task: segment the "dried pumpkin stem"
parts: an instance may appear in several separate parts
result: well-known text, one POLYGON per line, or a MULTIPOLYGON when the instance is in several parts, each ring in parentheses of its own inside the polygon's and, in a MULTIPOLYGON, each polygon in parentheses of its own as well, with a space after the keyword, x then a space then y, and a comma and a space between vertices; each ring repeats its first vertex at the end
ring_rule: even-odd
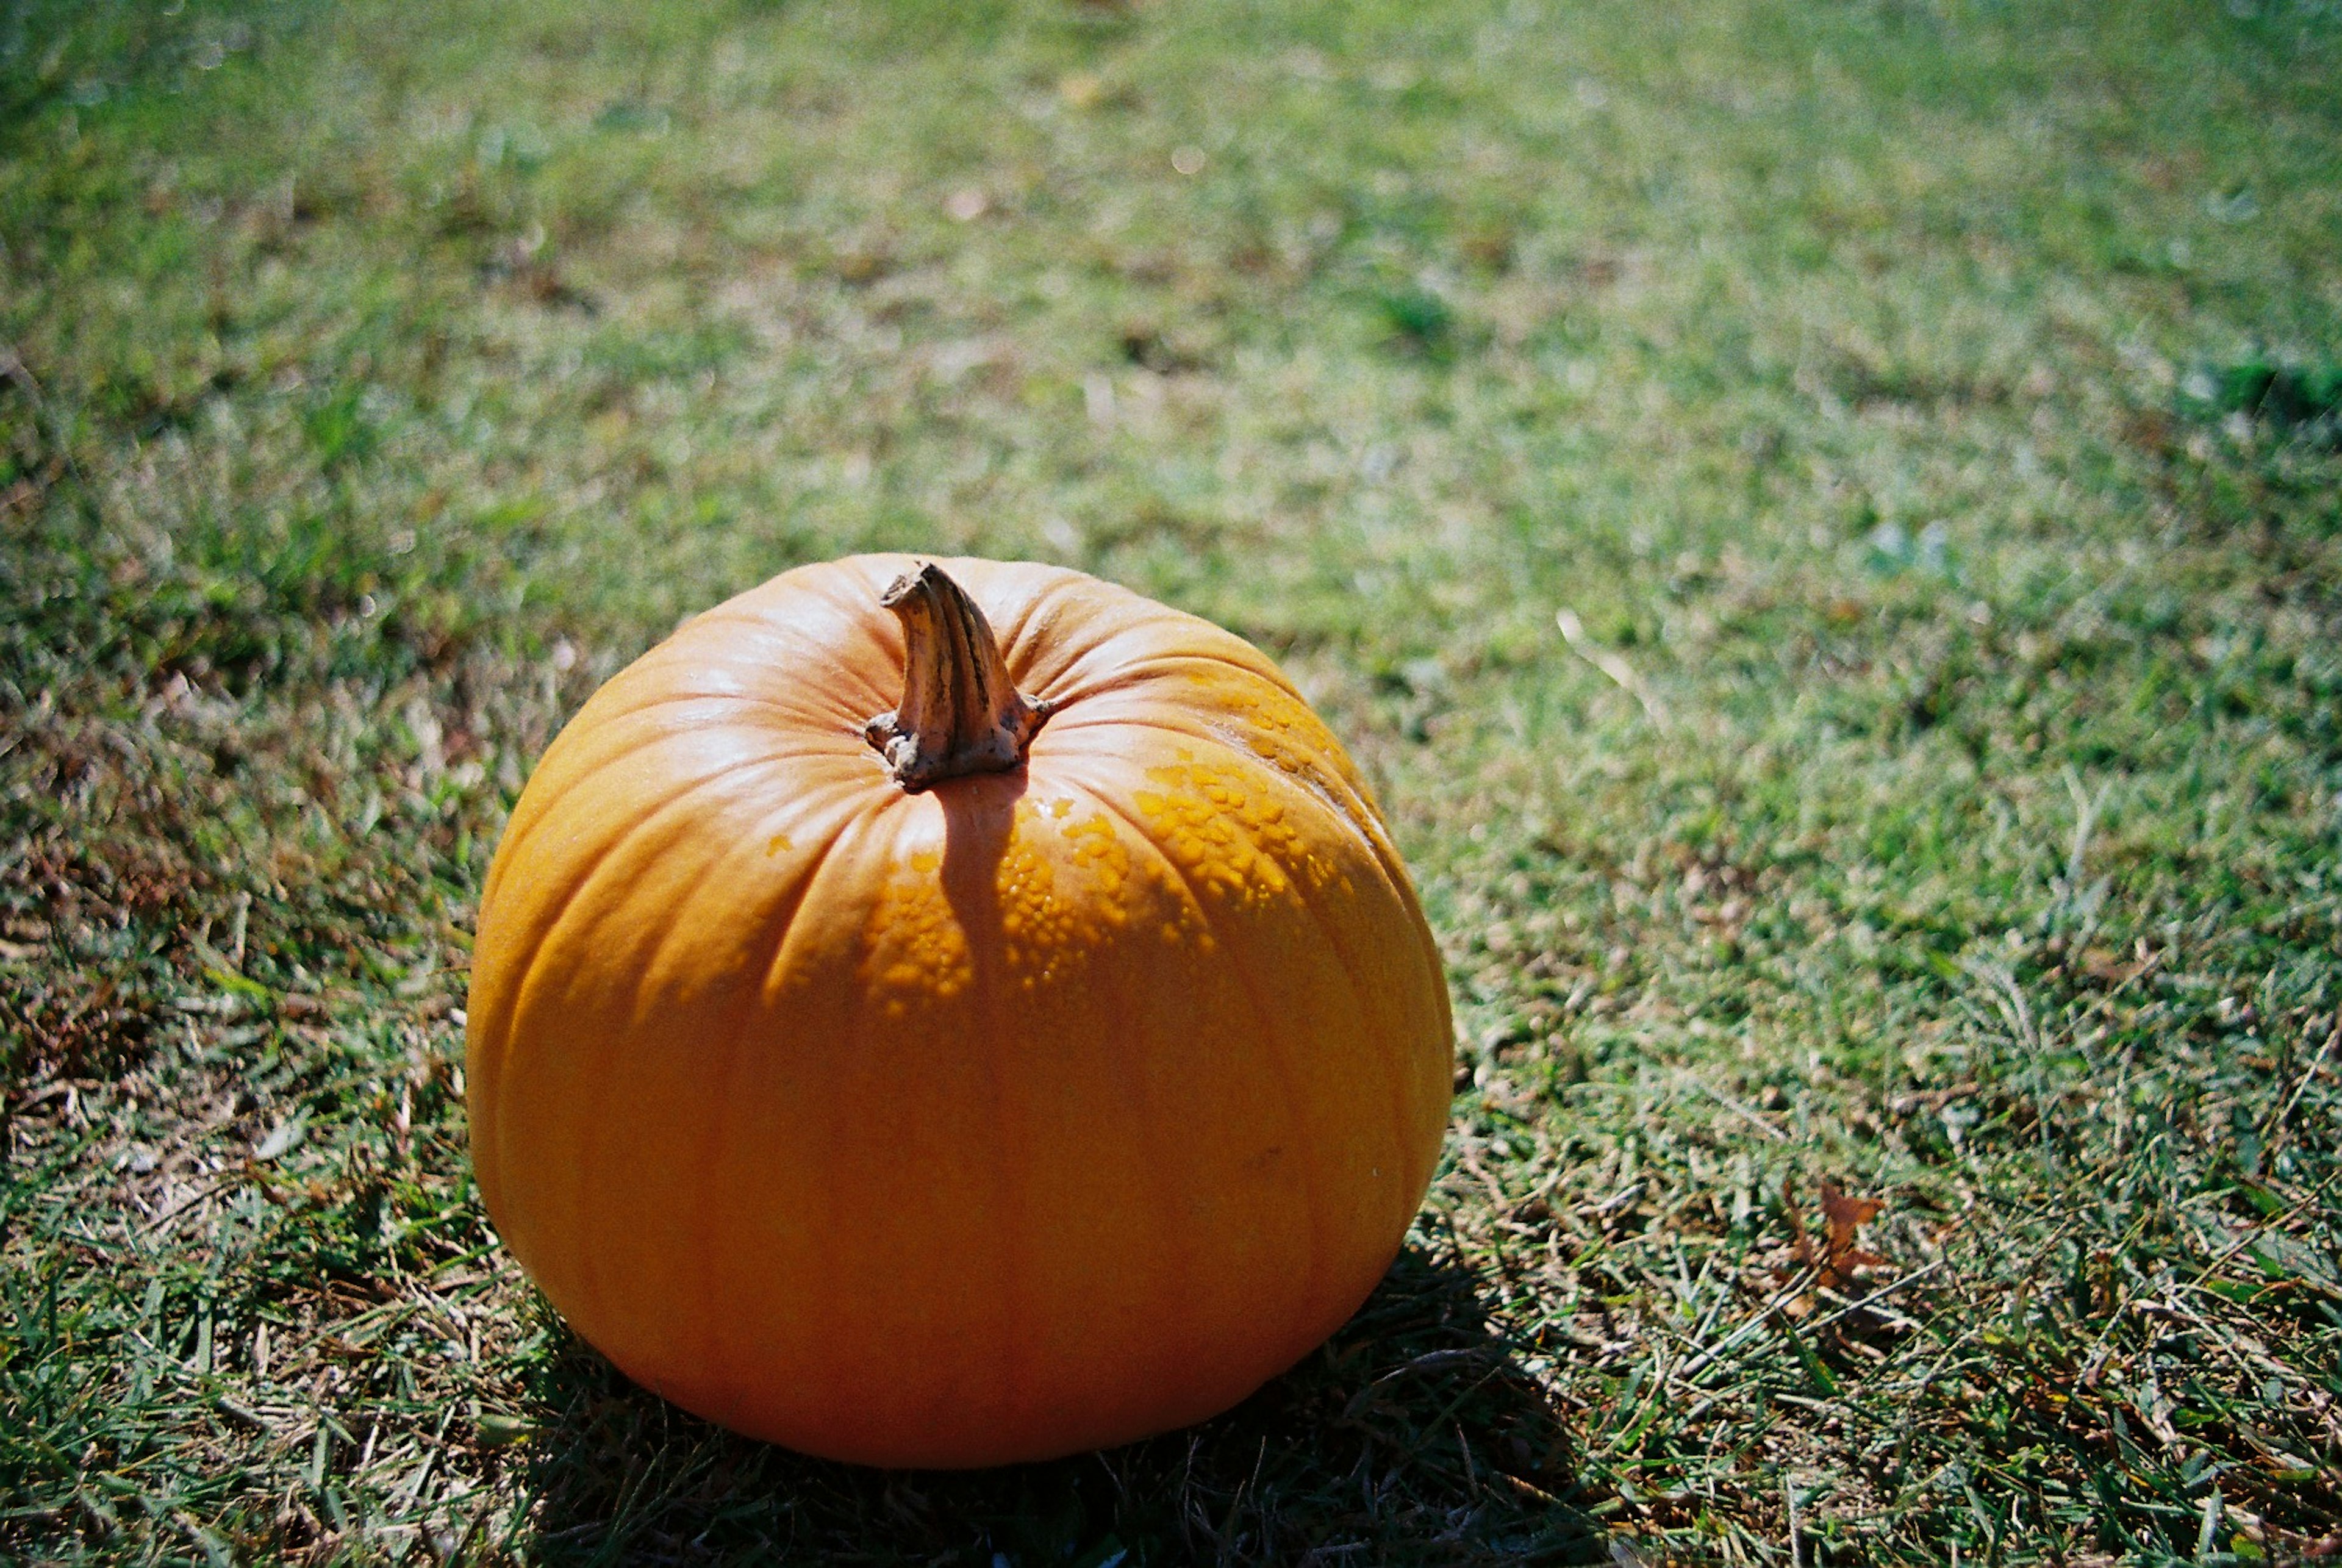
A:
POLYGON ((903 623, 907 643, 903 700, 896 709, 868 720, 864 734, 885 758, 892 775, 906 791, 918 792, 949 778, 978 773, 1008 771, 1022 764, 1027 746, 1048 715, 1049 704, 1017 692, 995 634, 982 613, 962 587, 931 562, 900 576, 887 588, 879 602, 903 623))

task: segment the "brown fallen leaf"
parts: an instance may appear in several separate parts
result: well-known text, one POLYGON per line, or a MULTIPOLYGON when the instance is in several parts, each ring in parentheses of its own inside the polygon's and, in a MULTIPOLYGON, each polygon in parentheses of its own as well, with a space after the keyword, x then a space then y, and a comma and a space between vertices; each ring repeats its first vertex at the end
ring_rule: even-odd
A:
POLYGON ((1824 1283, 1833 1287, 1845 1282, 1857 1268, 1886 1265, 1887 1260, 1857 1245, 1857 1229, 1882 1213, 1885 1205, 1878 1199, 1850 1197, 1827 1180, 1821 1182, 1820 1192, 1826 1223, 1825 1254, 1821 1268, 1824 1283))
MULTIPOLYGON (((1792 1179, 1785 1178, 1783 1187, 1784 1210, 1788 1219, 1796 1254, 1801 1265, 1814 1272, 1817 1289, 1837 1289, 1846 1285, 1857 1269, 1887 1265, 1888 1260, 1857 1244, 1858 1228, 1884 1212, 1884 1203, 1878 1199, 1851 1196, 1826 1179, 1819 1184, 1824 1223, 1818 1247, 1802 1215, 1792 1179)), ((1796 1308, 1811 1309, 1810 1296, 1793 1305, 1793 1315, 1801 1315, 1796 1308)))

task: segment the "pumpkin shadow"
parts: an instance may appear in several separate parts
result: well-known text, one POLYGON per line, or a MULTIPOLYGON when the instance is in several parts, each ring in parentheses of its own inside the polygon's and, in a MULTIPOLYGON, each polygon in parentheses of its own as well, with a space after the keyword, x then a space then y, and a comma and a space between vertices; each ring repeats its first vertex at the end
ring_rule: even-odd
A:
POLYGON ((527 1513, 515 1546, 528 1558, 556 1563, 773 1561, 1117 1568, 1200 1563, 1609 1563, 1596 1493, 1578 1484, 1562 1413, 1494 1325, 1454 1244, 1428 1220, 1366 1303, 1330 1341, 1231 1412, 1193 1428, 1103 1453, 976 1473, 888 1472, 815 1460, 733 1435, 637 1389, 563 1327, 533 1378, 539 1423, 521 1461, 527 1513))

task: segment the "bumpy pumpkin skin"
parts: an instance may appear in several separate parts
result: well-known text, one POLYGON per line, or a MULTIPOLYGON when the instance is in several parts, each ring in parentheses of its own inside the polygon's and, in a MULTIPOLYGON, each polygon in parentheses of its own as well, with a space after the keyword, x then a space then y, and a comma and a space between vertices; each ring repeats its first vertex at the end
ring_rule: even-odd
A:
POLYGON ((941 563, 990 618, 1018 687, 1053 705, 1021 768, 905 791, 861 732, 901 694, 906 638, 878 599, 911 558, 874 555, 797 569, 699 616, 598 691, 547 751, 515 810, 483 895, 468 1014, 470 1135, 482 1196, 506 1244, 575 1328, 637 1382, 714 1422, 816 1455, 887 1465, 964 1467, 1052 1457, 1173 1429, 1223 1411, 1314 1348, 1361 1303, 1391 1263, 1431 1178, 1450 1102, 1451 1024, 1439 957, 1374 805, 1337 744, 1264 654, 1217 627, 1066 569, 961 559, 941 563))

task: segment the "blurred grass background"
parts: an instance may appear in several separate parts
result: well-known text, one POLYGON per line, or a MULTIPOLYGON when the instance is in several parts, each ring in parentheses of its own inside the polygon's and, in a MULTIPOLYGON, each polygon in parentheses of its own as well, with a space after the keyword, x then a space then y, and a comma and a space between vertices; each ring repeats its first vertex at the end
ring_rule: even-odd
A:
POLYGON ((2019 5, 1969 0, 1391 4, 540 5, 13 0, 0 8, 0 1553, 45 1560, 847 1561, 1074 1563, 1606 1561, 1614 1548, 1731 1563, 2315 1557, 2342 1510, 2342 10, 2320 0, 2019 5), (1224 622, 1280 656, 1376 780, 1452 964, 1462 1073, 1449 1167, 1393 1282, 1331 1347, 1223 1422, 1099 1458, 976 1478, 869 1475, 739 1444, 623 1386, 541 1309, 483 1226, 462 1153, 459 1012, 473 897, 511 797, 565 713, 684 615, 798 562, 881 547, 1066 562, 1224 622))

